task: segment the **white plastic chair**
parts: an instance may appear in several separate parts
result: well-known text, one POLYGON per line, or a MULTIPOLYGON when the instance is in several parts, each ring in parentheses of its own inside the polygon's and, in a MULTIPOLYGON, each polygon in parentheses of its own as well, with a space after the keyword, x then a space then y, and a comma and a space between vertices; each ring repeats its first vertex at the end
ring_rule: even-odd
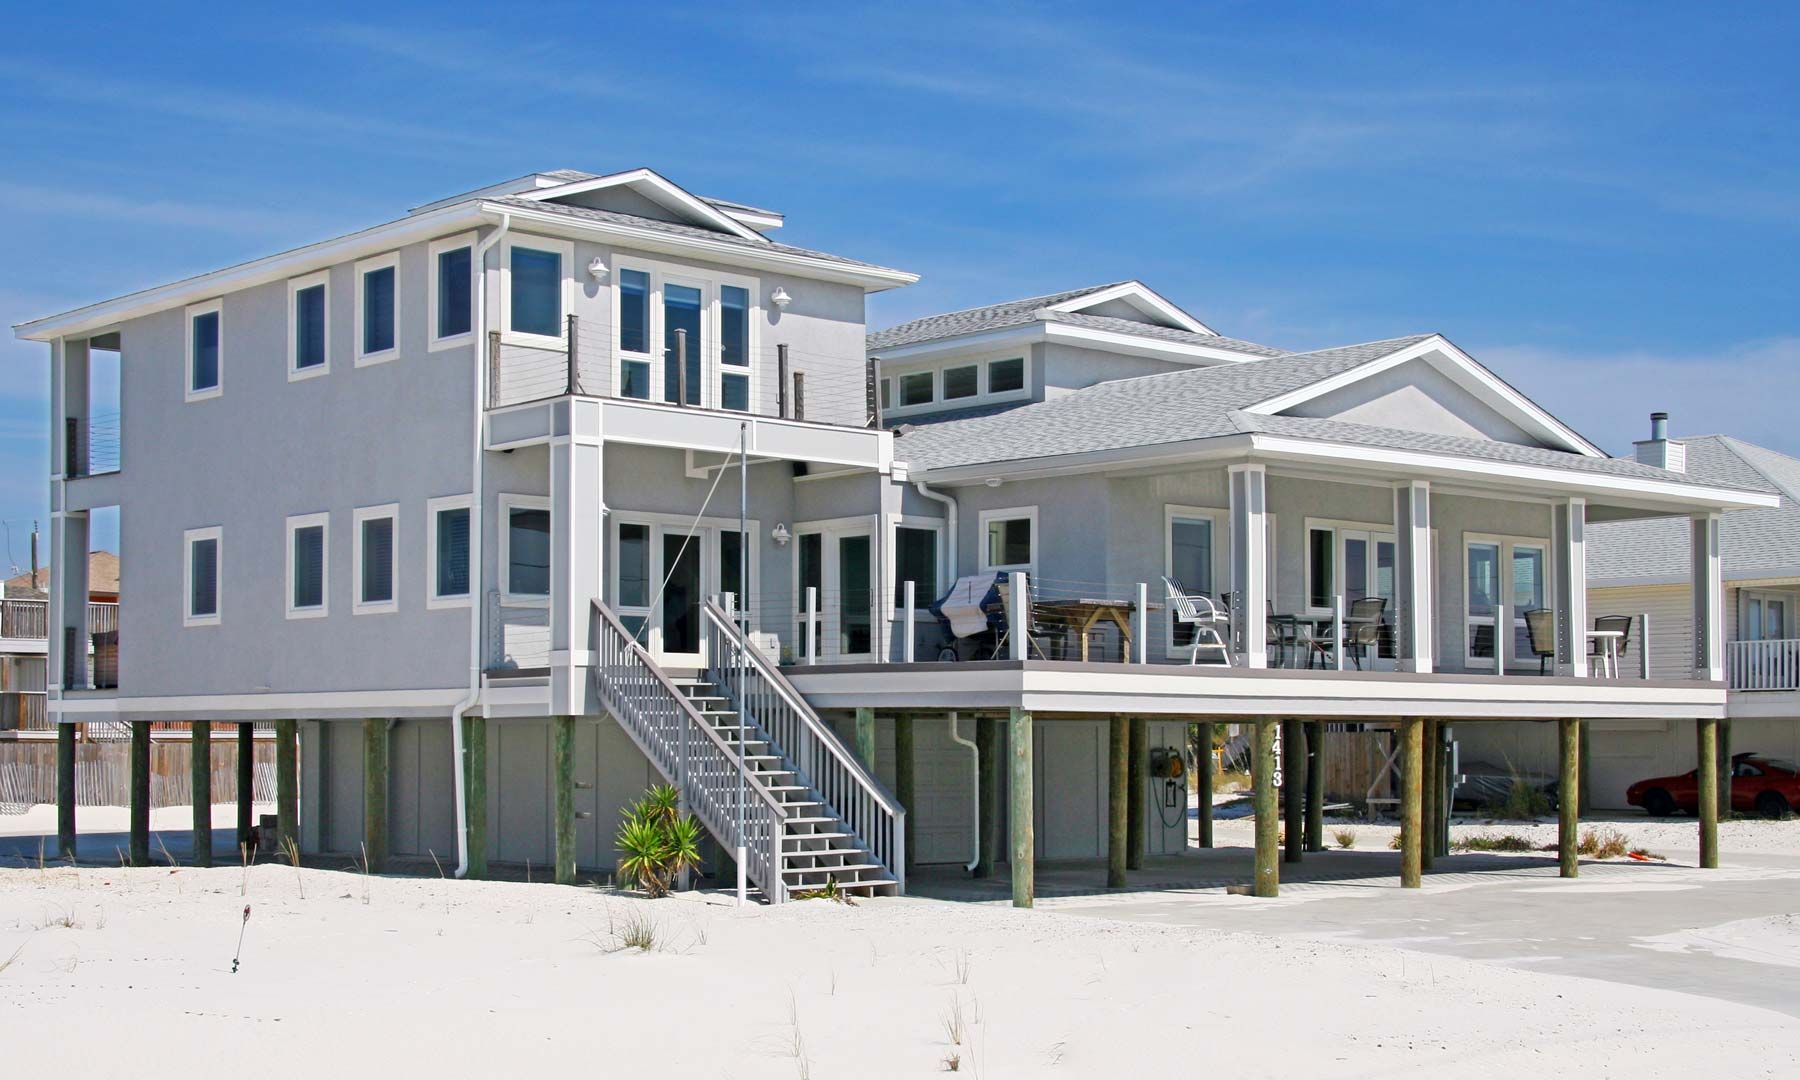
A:
POLYGON ((1176 622, 1193 626, 1195 635, 1189 665, 1197 665, 1201 651, 1216 651, 1226 666, 1232 666, 1230 648, 1219 628, 1221 624, 1229 625, 1230 615, 1220 610, 1208 596, 1187 594, 1179 582, 1166 575, 1162 578, 1176 622))

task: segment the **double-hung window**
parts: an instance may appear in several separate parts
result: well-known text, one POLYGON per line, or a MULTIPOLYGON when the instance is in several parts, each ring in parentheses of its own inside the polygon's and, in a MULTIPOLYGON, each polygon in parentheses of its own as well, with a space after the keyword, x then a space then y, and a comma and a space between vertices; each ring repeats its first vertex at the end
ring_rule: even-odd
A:
POLYGON ((184 625, 190 627, 219 625, 221 618, 221 602, 222 528, 215 527, 184 531, 184 625))
POLYGON ((428 317, 431 350, 444 349, 466 344, 472 335, 473 305, 473 254, 475 238, 472 233, 433 241, 428 250, 428 317))
POLYGON ((329 369, 329 317, 328 270, 289 281, 288 379, 293 381, 327 373, 329 369))
POLYGON ((355 265, 356 287, 356 362, 358 366, 383 362, 394 358, 398 351, 399 317, 399 253, 389 253, 359 262, 355 265))
POLYGON ((286 614, 289 619, 316 618, 328 615, 328 513, 287 517, 287 546, 286 557, 287 605, 286 614))
POLYGON ((510 604, 538 605, 547 603, 550 591, 550 517, 549 500, 542 497, 506 494, 500 496, 500 530, 502 586, 505 601, 510 604))
POLYGON ((993 571, 1033 570, 1035 563, 1036 506, 1014 509, 981 511, 979 520, 984 541, 982 550, 981 567, 982 572, 993 571))
POLYGON ((185 399, 190 402, 215 397, 222 393, 222 304, 218 299, 186 308, 187 334, 185 385, 185 399))
POLYGON ((427 504, 427 608, 468 607, 471 602, 470 544, 472 497, 465 495, 430 499, 427 504))
POLYGON ((395 503, 359 509, 354 512, 353 562, 355 569, 355 591, 353 609, 356 614, 388 613, 397 610, 398 542, 397 532, 398 508, 395 503))
POLYGON ((569 242, 536 237, 522 237, 505 242, 503 302, 505 329, 512 335, 529 339, 551 339, 560 345, 565 334, 565 317, 569 312, 569 283, 572 279, 573 245, 569 242))
POLYGON ((635 269, 621 269, 617 276, 618 348, 620 357, 619 396, 647 400, 651 397, 650 309, 651 297, 651 281, 649 272, 635 269))

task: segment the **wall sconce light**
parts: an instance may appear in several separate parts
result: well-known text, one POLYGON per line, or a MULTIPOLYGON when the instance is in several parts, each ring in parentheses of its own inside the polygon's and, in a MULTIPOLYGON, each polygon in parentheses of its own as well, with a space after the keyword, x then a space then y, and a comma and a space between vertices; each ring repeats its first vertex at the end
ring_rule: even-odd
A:
POLYGON ((785 524, 778 523, 771 531, 771 536, 778 547, 784 547, 791 541, 791 534, 785 524))
POLYGON ((985 479, 985 485, 990 488, 997 488, 1001 486, 1004 481, 998 477, 990 477, 985 479))
POLYGON ((782 288, 778 286, 771 295, 770 300, 777 308, 784 310, 791 303, 792 299, 788 293, 782 288))
POLYGON ((589 263, 587 267, 588 274, 597 281, 605 277, 609 270, 602 257, 596 256, 589 263))

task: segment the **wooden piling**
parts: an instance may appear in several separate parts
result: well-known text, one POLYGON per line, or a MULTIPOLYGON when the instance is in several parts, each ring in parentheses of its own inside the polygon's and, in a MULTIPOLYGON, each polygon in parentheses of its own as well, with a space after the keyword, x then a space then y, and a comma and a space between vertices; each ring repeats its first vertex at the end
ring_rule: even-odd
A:
POLYGON ((472 714, 463 716, 465 764, 464 772, 465 794, 465 814, 467 826, 467 877, 486 878, 488 871, 487 736, 486 718, 472 714))
POLYGON ((1423 786, 1423 720, 1419 718, 1404 718, 1400 721, 1401 739, 1401 884, 1403 888, 1420 888, 1422 879, 1423 824, 1422 820, 1423 786))
POLYGON ((1282 795, 1284 861, 1296 863, 1301 862, 1304 843, 1304 810, 1303 803, 1307 782, 1305 766, 1306 748, 1302 723, 1298 719, 1291 718, 1282 720, 1282 749, 1284 760, 1284 784, 1282 795), (1293 767, 1287 769, 1287 763, 1291 763, 1293 767))
POLYGON ((1560 878, 1576 878, 1579 872, 1578 856, 1579 810, 1581 803, 1580 779, 1581 761, 1579 721, 1571 719, 1558 720, 1559 733, 1558 848, 1560 878))
POLYGON ((1324 851, 1323 822, 1325 796, 1324 725, 1323 721, 1310 721, 1305 726, 1306 758, 1305 811, 1305 851, 1320 852, 1324 851))
MULTIPOLYGON (((915 793, 914 720, 909 716, 896 716, 895 721, 895 794, 910 822, 917 822, 915 793)), ((910 880, 915 864, 916 837, 910 835, 905 838, 905 850, 903 854, 903 864, 910 880)))
POLYGON ((1107 887, 1123 888, 1127 881, 1128 808, 1129 776, 1129 720, 1115 715, 1110 722, 1108 765, 1108 858, 1107 887))
POLYGON ((558 716, 553 719, 554 855, 555 862, 554 879, 557 884, 573 884, 576 879, 575 869, 574 764, 574 716, 558 716))
POLYGON ((1420 867, 1422 872, 1432 868, 1437 845, 1439 802, 1437 795, 1440 757, 1437 752, 1439 724, 1437 720, 1427 719, 1422 722, 1422 740, 1421 759, 1422 775, 1420 867))
POLYGON ((993 877, 997 854, 1001 848, 999 813, 1002 772, 999 750, 999 722, 993 717, 980 717, 977 721, 977 768, 980 778, 978 804, 979 851, 974 875, 978 880, 993 877))
POLYGON ((212 816, 211 723, 194 721, 191 725, 190 780, 192 811, 191 839, 193 864, 203 868, 212 866, 212 816))
POLYGON ((1255 853, 1252 892, 1256 897, 1277 897, 1279 889, 1279 835, 1277 794, 1279 790, 1277 779, 1279 770, 1275 750, 1277 720, 1259 719, 1254 722, 1253 751, 1253 797, 1255 836, 1255 853))
POLYGON ((876 731, 874 710, 870 708, 856 708, 854 720, 854 737, 855 751, 859 759, 871 772, 876 768, 876 731))
POLYGON ((1010 767, 1011 870, 1013 906, 1029 908, 1033 906, 1035 891, 1035 861, 1032 714, 1014 706, 1010 711, 1008 730, 1010 767))
POLYGON ((254 827, 254 724, 250 722, 241 722, 236 725, 236 779, 237 791, 236 814, 236 843, 241 853, 252 844, 252 831, 254 827))
POLYGON ((1698 720, 1697 742, 1699 854, 1700 867, 1707 868, 1718 868, 1718 832, 1719 810, 1718 794, 1719 736, 1719 721, 1715 719, 1698 720))
POLYGON ((298 843, 300 834, 298 816, 299 770, 297 737, 298 733, 298 721, 290 719, 276 720, 276 767, 278 835, 275 839, 277 847, 284 847, 287 841, 298 843))
POLYGON ((1198 821, 1198 847, 1208 849, 1214 847, 1214 829, 1213 796, 1216 779, 1216 760, 1213 749, 1213 738, 1214 726, 1210 721, 1199 724, 1199 740, 1197 758, 1198 773, 1196 790, 1198 821))
POLYGON ((1130 718, 1128 722, 1127 817, 1127 870, 1139 870, 1143 868, 1146 849, 1147 828, 1146 815, 1147 718, 1130 718))
POLYGON ((71 859, 75 858, 77 841, 76 820, 77 791, 76 784, 76 727, 69 723, 57 723, 57 795, 58 817, 58 853, 62 858, 71 859))
POLYGON ((388 852, 389 721, 384 718, 366 718, 362 721, 364 794, 363 803, 363 846, 366 872, 380 873, 385 870, 388 852))
POLYGON ((1717 761, 1718 789, 1717 806, 1719 818, 1729 821, 1732 811, 1733 759, 1732 721, 1728 718, 1718 722, 1718 742, 1717 761))
POLYGON ((130 801, 128 855, 131 866, 144 866, 149 864, 149 835, 151 783, 150 776, 150 741, 151 730, 149 721, 132 721, 129 766, 130 801))
POLYGON ((1589 721, 1580 720, 1578 738, 1578 782, 1579 790, 1578 801, 1578 814, 1584 816, 1589 813, 1591 806, 1591 757, 1590 753, 1591 735, 1589 721))

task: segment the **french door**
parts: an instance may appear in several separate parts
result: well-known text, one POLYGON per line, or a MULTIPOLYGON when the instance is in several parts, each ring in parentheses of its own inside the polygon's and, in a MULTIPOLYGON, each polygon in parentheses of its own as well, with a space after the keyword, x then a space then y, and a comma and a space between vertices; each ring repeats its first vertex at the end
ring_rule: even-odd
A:
POLYGON ((874 533, 872 523, 824 528, 799 527, 795 539, 794 656, 807 660, 806 594, 809 587, 816 590, 817 603, 813 634, 820 660, 871 660, 876 648, 874 533))
POLYGON ((1363 661, 1384 669, 1393 668, 1395 655, 1393 628, 1396 624, 1396 538, 1392 533, 1340 528, 1337 553, 1342 582, 1346 617, 1353 613, 1356 601, 1373 597, 1384 598, 1377 644, 1363 661))

